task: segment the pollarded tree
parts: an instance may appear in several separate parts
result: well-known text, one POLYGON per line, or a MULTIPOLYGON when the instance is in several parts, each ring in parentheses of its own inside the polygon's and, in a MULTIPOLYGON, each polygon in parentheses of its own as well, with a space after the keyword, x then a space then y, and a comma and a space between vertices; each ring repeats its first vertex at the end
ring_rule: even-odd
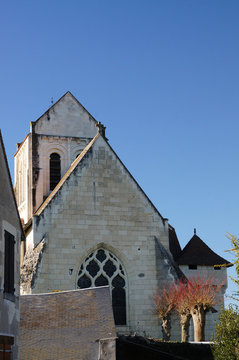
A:
POLYGON ((187 295, 188 288, 187 286, 187 282, 185 281, 179 280, 174 286, 175 297, 175 301, 174 306, 176 311, 177 311, 180 318, 181 332, 181 341, 184 342, 188 342, 189 336, 189 334, 190 320, 192 316, 186 302, 184 301, 187 295))
POLYGON ((216 303, 216 295, 224 284, 216 285, 213 277, 207 278, 198 276, 190 278, 187 281, 183 280, 179 280, 176 284, 165 287, 154 295, 155 307, 155 313, 161 321, 163 339, 168 341, 170 339, 171 321, 171 315, 174 310, 176 310, 180 316, 181 332, 181 341, 188 341, 190 320, 192 316, 194 328, 194 341, 205 341, 205 331, 206 313, 213 308, 216 303))
POLYGON ((163 340, 168 341, 170 340, 171 332, 171 315, 174 309, 175 305, 175 293, 173 288, 174 287, 170 285, 166 287, 165 288, 164 286, 162 290, 156 292, 154 295, 155 307, 154 312, 160 320, 161 322, 162 332, 163 336, 163 340))
POLYGON ((189 310, 193 320, 194 330, 194 341, 200 342, 205 340, 205 330, 206 314, 216 303, 216 296, 219 291, 224 284, 216 285, 212 277, 206 278, 198 276, 199 277, 195 277, 189 278, 186 287, 185 295, 182 299, 185 308, 189 310))

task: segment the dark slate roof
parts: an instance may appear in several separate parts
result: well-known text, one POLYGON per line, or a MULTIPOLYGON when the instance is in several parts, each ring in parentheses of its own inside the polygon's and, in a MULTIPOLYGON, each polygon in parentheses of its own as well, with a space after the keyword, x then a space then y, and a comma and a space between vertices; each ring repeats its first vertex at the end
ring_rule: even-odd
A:
POLYGON ((169 224, 169 248, 174 260, 178 257, 182 250, 181 251, 181 247, 179 243, 175 229, 169 224))
POLYGON ((94 360, 99 359, 99 343, 105 339, 115 341, 116 335, 112 308, 109 287, 99 287, 95 288, 31 295, 22 295, 20 298, 20 344, 21 360, 57 360, 61 360, 65 359, 74 360, 78 359, 81 360, 87 359, 94 360))
POLYGON ((213 251, 195 234, 194 235, 176 259, 176 262, 180 265, 203 265, 207 266, 222 265, 231 266, 231 263, 226 260, 220 256, 218 255, 213 251))

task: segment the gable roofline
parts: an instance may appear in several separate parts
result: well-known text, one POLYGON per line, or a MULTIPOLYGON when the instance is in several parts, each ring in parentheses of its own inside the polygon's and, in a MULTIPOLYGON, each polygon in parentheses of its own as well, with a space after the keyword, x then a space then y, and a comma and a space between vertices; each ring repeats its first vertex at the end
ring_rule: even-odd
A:
POLYGON ((64 175, 59 182, 46 199, 38 209, 35 213, 34 216, 39 216, 42 212, 47 206, 51 201, 57 193, 59 189, 60 189, 76 167, 84 157, 100 135, 99 132, 78 156, 73 162, 70 167, 64 175))
POLYGON ((34 127, 37 122, 53 108, 57 104, 68 94, 70 94, 73 99, 81 106, 94 121, 96 124, 97 122, 97 121, 89 112, 79 101, 70 91, 67 91, 64 95, 60 97, 57 101, 44 112, 37 120, 33 121, 30 122, 31 128, 31 132, 27 134, 23 141, 20 144, 14 156, 15 157, 28 137, 30 134, 30 133, 34 132, 34 127))
POLYGON ((30 133, 28 133, 25 137, 23 141, 22 141, 18 147, 16 153, 15 151, 14 158, 16 156, 19 151, 22 147, 28 137, 29 137, 30 133))
POLYGON ((103 139, 115 156, 120 163, 134 182, 138 188, 159 216, 163 222, 164 224, 168 219, 163 217, 155 206, 149 198, 129 171, 126 167, 112 148, 108 142, 107 139, 100 135, 100 133, 97 133, 97 134, 81 153, 73 162, 68 170, 47 198, 34 214, 34 216, 39 216, 51 201, 58 191, 63 185, 67 179, 82 160, 89 150, 97 140, 100 136, 103 139))
POLYGON ((54 108, 56 104, 57 104, 68 94, 82 107, 93 120, 94 120, 96 124, 97 122, 96 120, 89 112, 79 101, 70 91, 67 91, 64 95, 60 97, 57 101, 44 112, 37 120, 30 122, 31 126, 31 132, 34 132, 33 126, 32 126, 34 123, 34 127, 38 121, 52 109, 54 108))
POLYGON ((19 214, 18 209, 14 192, 13 187, 12 181, 8 164, 5 148, 2 136, 1 129, 0 130, 0 143, 3 151, 3 155, 7 171, 9 183, 10 185, 10 190, 12 194, 13 199, 19 223, 21 231, 21 240, 22 242, 25 238, 25 237, 21 221, 19 214))
POLYGON ((109 143, 103 138, 111 150, 113 152, 117 159, 126 171, 142 193, 146 198, 147 200, 153 208, 157 213, 162 220, 164 224, 168 219, 163 217, 155 206, 143 190, 136 180, 127 168, 123 163, 116 153, 115 152, 109 143))

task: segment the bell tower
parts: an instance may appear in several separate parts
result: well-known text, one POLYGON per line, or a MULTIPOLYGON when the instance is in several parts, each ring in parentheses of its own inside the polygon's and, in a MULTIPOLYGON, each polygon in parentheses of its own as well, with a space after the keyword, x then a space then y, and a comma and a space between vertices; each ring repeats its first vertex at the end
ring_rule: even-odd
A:
POLYGON ((69 168, 71 164, 97 133, 96 121, 71 93, 68 92, 48 109, 38 120, 30 123, 30 132, 25 138, 22 143, 17 144, 17 151, 15 155, 15 194, 21 219, 26 225, 39 207, 58 183, 69 168))

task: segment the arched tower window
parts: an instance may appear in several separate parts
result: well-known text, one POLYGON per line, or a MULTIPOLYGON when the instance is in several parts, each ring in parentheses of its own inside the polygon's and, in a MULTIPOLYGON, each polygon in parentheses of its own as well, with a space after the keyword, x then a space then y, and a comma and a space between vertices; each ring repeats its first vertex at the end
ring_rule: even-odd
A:
POLYGON ((77 286, 82 289, 85 288, 102 286, 109 285, 111 293, 112 299, 112 304, 114 316, 115 324, 118 325, 126 325, 126 293, 127 289, 126 282, 126 274, 124 270, 122 265, 117 258, 105 249, 97 249, 96 251, 91 253, 85 260, 82 264, 79 271, 78 275, 77 286))
POLYGON ((60 180, 61 178, 61 162, 60 155, 59 155, 56 153, 52 153, 50 156, 50 190, 53 190, 60 180))

